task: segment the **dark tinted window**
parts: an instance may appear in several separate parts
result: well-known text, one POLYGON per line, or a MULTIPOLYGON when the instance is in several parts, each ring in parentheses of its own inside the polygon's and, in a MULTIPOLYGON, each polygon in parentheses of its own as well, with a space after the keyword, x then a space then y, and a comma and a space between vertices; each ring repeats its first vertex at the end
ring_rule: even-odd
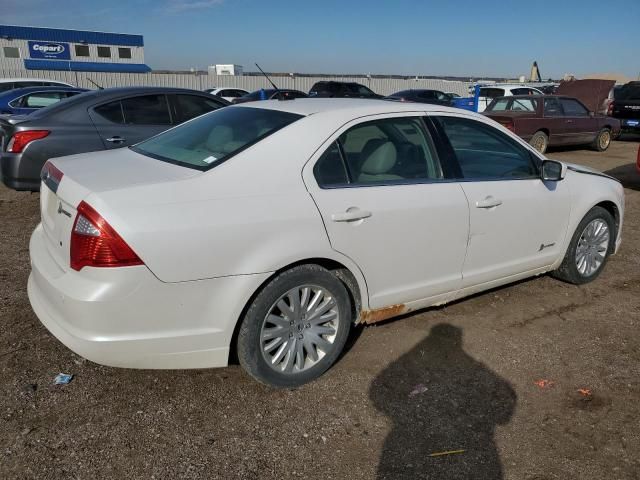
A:
POLYGON ((75 55, 79 57, 88 57, 90 56, 89 47, 88 45, 75 45, 75 55))
POLYGON ((576 117, 574 116, 585 117, 589 115, 588 110, 579 102, 577 100, 565 98, 561 98, 560 102, 564 111, 565 116, 569 116, 576 117))
POLYGON ((337 142, 333 142, 331 145, 318 161, 314 167, 314 174, 319 185, 322 186, 335 186, 348 184, 349 180, 343 160, 337 142))
POLYGON ((532 95, 537 94, 539 93, 529 88, 516 88, 511 90, 512 95, 532 95))
POLYGON ((125 123, 129 124, 148 125, 163 125, 170 124, 171 122, 167 100, 165 94, 158 94, 156 95, 146 95, 124 99, 121 101, 125 119, 125 123))
POLYGON ((105 58, 110 58, 111 56, 111 52, 110 47, 102 46, 98 46, 97 49, 98 57, 105 58))
POLYGON ((504 95, 504 89, 498 88, 486 88, 486 87, 480 89, 480 96, 482 97, 493 98, 499 97, 504 95))
POLYGON ((118 51, 119 58, 124 59, 130 59, 132 58, 131 49, 129 48, 120 47, 119 46, 118 51))
POLYGON ((493 127, 477 121, 455 117, 438 117, 437 119, 447 136, 462 170, 463 177, 474 179, 506 179, 529 178, 537 176, 537 169, 533 163, 529 151, 493 127))
POLYGON ((615 100, 640 100, 640 83, 630 83, 618 88, 616 86, 615 95, 615 100))
POLYGON ((14 89, 14 85, 13 82, 2 82, 4 83, 0 83, 0 92, 8 91, 14 89))
POLYGON ((17 82, 14 82, 13 87, 14 88, 18 89, 19 88, 24 88, 38 86, 42 86, 43 84, 42 82, 32 81, 21 81, 17 82))
POLYGON ((124 123, 124 120, 121 103, 118 99, 118 101, 111 102, 94 108, 95 112, 105 119, 111 122, 120 124, 124 123))
POLYGON ((300 115, 280 111, 252 108, 223 108, 179 126, 139 144, 133 150, 157 159, 201 170, 206 170, 218 164, 222 161, 300 118, 300 115))
POLYGON ((345 183, 337 164, 337 153, 343 153, 349 182, 355 184, 405 183, 412 180, 442 179, 442 172, 429 136, 424 129, 420 117, 379 120, 358 125, 341 135, 338 141, 343 150, 339 152, 333 144, 319 161, 320 165, 316 172, 318 182, 322 186, 339 185, 345 183), (334 178, 335 184, 329 183, 330 178, 334 178))
POLYGON ((207 98, 194 95, 186 95, 180 94, 176 96, 179 112, 178 122, 183 122, 204 114, 221 107, 219 106, 221 105, 212 100, 207 98))
POLYGON ((544 115, 547 117, 555 117, 562 116, 562 110, 559 102, 557 98, 544 98, 544 115))

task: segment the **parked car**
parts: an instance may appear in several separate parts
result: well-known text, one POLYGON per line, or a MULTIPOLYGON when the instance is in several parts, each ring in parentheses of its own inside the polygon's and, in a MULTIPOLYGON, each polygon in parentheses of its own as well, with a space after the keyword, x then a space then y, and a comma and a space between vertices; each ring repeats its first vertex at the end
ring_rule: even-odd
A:
POLYGON ((45 79, 25 78, 0 78, 0 92, 2 92, 19 88, 47 86, 58 86, 73 87, 73 85, 63 82, 45 79))
POLYGON ((32 270, 28 283, 29 302, 44 325, 74 352, 100 364, 136 368, 198 368, 226 366, 232 346, 242 366, 257 380, 279 387, 295 387, 318 377, 338 359, 353 323, 372 323, 546 272, 577 285, 595 280, 619 245, 624 213, 624 190, 618 181, 594 170, 546 159, 523 141, 482 115, 440 106, 353 99, 301 99, 296 101, 251 103, 219 109, 127 149, 52 159, 44 166, 40 221, 29 242, 32 270))
POLYGON ((277 99, 284 100, 289 100, 299 98, 305 98, 309 95, 305 93, 297 90, 289 89, 261 89, 238 98, 233 99, 233 104, 265 100, 277 99))
POLYGON ((405 102, 406 101, 439 105, 452 106, 453 101, 452 97, 438 90, 422 89, 411 89, 398 92, 383 98, 387 100, 401 101, 405 102))
POLYGON ((539 95, 544 93, 540 90, 523 84, 493 84, 491 85, 481 86, 478 101, 477 112, 483 112, 493 99, 504 96, 527 95, 539 95))
POLYGON ((72 87, 42 86, 44 87, 31 87, 15 89, 0 93, 0 114, 7 115, 27 115, 34 112, 39 109, 46 107, 89 90, 72 87))
POLYGON ((572 145, 589 145, 598 152, 607 150, 612 140, 620 134, 620 122, 613 118, 591 112, 578 100, 574 98, 561 96, 537 96, 528 95, 495 98, 485 111, 485 115, 501 124, 528 142, 540 153, 545 153, 548 146, 572 145))
POLYGON ((380 99, 384 97, 381 95, 377 94, 367 87, 358 83, 354 82, 328 81, 319 81, 313 85, 309 92, 309 97, 338 98, 361 98, 380 99))
POLYGON ((640 81, 634 81, 626 84, 615 92, 615 97, 614 101, 610 103, 608 114, 613 117, 619 119, 621 123, 623 131, 640 133, 640 81))
POLYGON ((250 93, 246 90, 238 88, 214 88, 203 90, 208 93, 222 98, 230 102, 237 98, 241 97, 250 93))
POLYGON ((79 94, 62 102, 41 109, 29 115, 16 115, 5 118, 0 117, 0 144, 2 148, 0 159, 0 171, 3 183, 12 189, 37 191, 40 187, 40 172, 46 160, 61 156, 107 149, 119 148, 137 143, 180 123, 229 104, 224 100, 199 91, 171 88, 147 87, 126 87, 91 91, 79 94))

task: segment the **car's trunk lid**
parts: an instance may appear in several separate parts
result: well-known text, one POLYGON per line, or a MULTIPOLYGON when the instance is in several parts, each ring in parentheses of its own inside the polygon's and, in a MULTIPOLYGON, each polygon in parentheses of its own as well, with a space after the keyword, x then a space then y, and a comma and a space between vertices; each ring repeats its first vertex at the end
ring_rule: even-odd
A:
POLYGON ((48 180, 43 182, 41 186, 40 204, 42 225, 48 240, 48 247, 52 255, 61 268, 65 270, 69 268, 70 256, 70 238, 77 212, 76 208, 81 202, 92 194, 135 186, 171 182, 203 174, 199 171, 159 161, 134 152, 127 148, 77 155, 49 160, 63 175, 59 182, 48 180))

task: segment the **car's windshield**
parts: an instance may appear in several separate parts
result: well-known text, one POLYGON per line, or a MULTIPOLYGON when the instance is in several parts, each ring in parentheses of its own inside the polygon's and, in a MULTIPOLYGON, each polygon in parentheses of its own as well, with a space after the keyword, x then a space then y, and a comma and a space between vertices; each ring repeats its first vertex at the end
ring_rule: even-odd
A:
POLYGON ((616 99, 623 100, 640 100, 640 84, 634 85, 627 84, 620 88, 616 93, 616 99))
POLYGON ((274 110, 239 107, 226 107, 202 116, 143 142, 131 147, 136 152, 164 161, 201 170, 208 170, 231 156, 256 143, 269 135, 299 119, 300 115, 274 110))

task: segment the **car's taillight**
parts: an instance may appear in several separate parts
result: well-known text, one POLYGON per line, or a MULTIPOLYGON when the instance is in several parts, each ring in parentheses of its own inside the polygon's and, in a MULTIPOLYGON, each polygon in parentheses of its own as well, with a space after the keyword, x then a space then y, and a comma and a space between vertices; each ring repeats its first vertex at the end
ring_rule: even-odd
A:
POLYGON ((139 265, 143 265, 142 261, 113 228, 105 221, 102 216, 83 200, 77 208, 77 215, 72 229, 70 248, 70 265, 72 269, 79 271, 85 266, 96 267, 119 267, 139 265))
POLYGON ((46 130, 31 130, 25 131, 17 132, 12 136, 7 146, 7 152, 12 153, 21 153, 28 144, 33 141, 44 138, 50 134, 50 131, 46 130))
POLYGON ((509 130, 513 132, 515 131, 514 125, 513 121, 504 121, 506 122, 501 122, 502 125, 509 130))
POLYGON ((41 180, 56 194, 59 184, 65 174, 61 171, 48 160, 44 165, 41 171, 41 180))
POLYGON ((610 101, 607 108, 607 114, 608 116, 612 116, 613 115, 614 103, 613 101, 610 101))

